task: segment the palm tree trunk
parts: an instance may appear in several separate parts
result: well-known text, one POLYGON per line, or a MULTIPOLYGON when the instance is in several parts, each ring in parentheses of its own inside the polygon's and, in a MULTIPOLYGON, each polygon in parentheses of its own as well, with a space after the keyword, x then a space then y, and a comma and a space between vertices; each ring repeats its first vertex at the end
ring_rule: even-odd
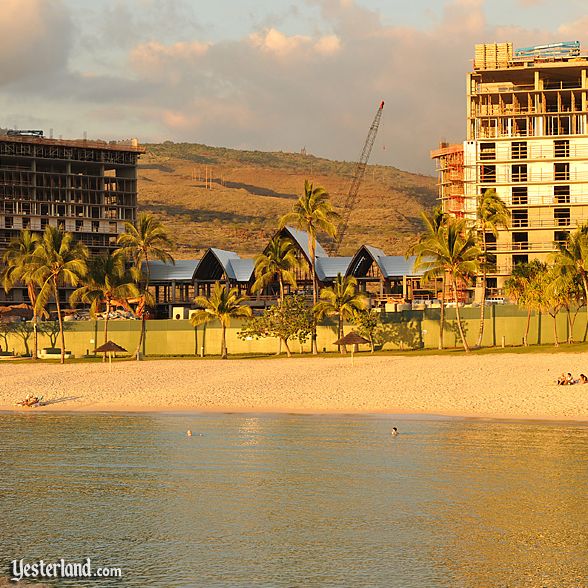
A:
MULTIPOLYGON (((341 339, 343 336, 343 317, 341 313, 339 313, 338 316, 338 339, 341 339)), ((345 345, 338 345, 340 353, 345 354, 346 354, 347 350, 345 345)))
POLYGON ((530 327, 531 315, 531 308, 527 308, 527 319, 524 337, 524 347, 528 346, 528 335, 530 327))
MULTIPOLYGON (((281 272, 278 272, 279 288, 279 304, 282 304, 284 300, 284 289, 283 280, 281 272)), ((281 355, 282 349, 282 338, 278 338, 278 349, 276 355, 281 355)), ((290 355, 288 352, 288 357, 290 357, 290 355)))
POLYGON ((487 246, 486 241, 485 227, 482 225, 482 256, 483 260, 482 271, 482 290, 480 314, 480 322, 478 338, 476 346, 481 347, 483 338, 485 318, 485 306, 486 284, 487 268, 486 264, 487 260, 486 250, 487 246))
POLYGON ((226 326, 223 322, 222 324, 222 328, 221 349, 221 359, 227 359, 228 357, 226 342, 226 326))
POLYGON ((552 315, 553 320, 554 336, 554 346, 558 347, 559 345, 557 330, 557 325, 556 321, 557 313, 556 313, 552 315))
POLYGON ((60 303, 59 298, 59 294, 57 285, 57 281, 55 277, 53 277, 54 293, 56 302, 58 317, 60 335, 61 347, 61 356, 60 360, 61 364, 65 364, 65 342, 63 326, 63 322, 60 303))
MULTIPOLYGON (((106 344, 108 340, 108 325, 110 309, 110 301, 108 298, 106 301, 105 315, 104 334, 104 344, 106 344)), ((105 352, 104 351, 103 362, 105 362, 107 358, 107 353, 105 352)))
POLYGON ((38 337, 37 320, 36 299, 36 295, 33 283, 31 282, 27 285, 29 298, 30 299, 33 311, 33 331, 34 335, 33 342, 33 350, 32 359, 37 361, 38 357, 38 337))
POLYGON ((38 320, 37 316, 36 311, 34 311, 33 318, 33 329, 34 333, 33 346, 33 354, 32 359, 37 361, 38 357, 38 320))
POLYGON ((585 296, 586 310, 587 326, 587 330, 588 328, 588 280, 586 275, 583 271, 582 274, 582 279, 584 288, 585 296))
POLYGON ((444 347, 444 336, 445 314, 445 274, 443 274, 442 279, 441 307, 440 310, 440 322, 439 343, 438 347, 441 351, 444 347))
POLYGON ((137 347, 135 354, 137 360, 140 360, 141 348, 145 339, 146 328, 146 324, 147 298, 147 294, 149 285, 150 277, 150 269, 148 261, 148 256, 145 251, 146 279, 143 296, 144 297, 143 306, 143 312, 141 318, 141 328, 140 335, 137 347))
MULTIPOLYGON (((311 235, 311 231, 309 231, 309 249, 311 260, 312 285, 313 287, 313 308, 316 306, 318 298, 317 293, 316 264, 315 254, 316 248, 316 243, 315 238, 311 235)), ((315 356, 318 354, 317 343, 317 325, 316 318, 313 314, 313 327, 311 337, 311 344, 312 352, 315 356)))
POLYGON ((459 308, 458 292, 457 287, 457 281, 454 276, 452 280, 454 297, 456 302, 456 316, 458 325, 458 329, 460 334, 465 351, 468 352, 470 351, 463 329, 459 308))

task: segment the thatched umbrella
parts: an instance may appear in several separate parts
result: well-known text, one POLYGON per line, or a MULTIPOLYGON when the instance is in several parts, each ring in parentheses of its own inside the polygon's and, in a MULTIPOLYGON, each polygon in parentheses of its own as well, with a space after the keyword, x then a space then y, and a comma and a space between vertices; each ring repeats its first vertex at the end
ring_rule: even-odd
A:
POLYGON ((109 370, 112 369, 111 365, 113 353, 120 352, 127 352, 126 349, 113 342, 109 340, 104 344, 93 351, 96 353, 109 353, 109 370))
POLYGON ((371 342, 354 332, 352 332, 339 339, 333 344, 338 345, 353 345, 351 352, 352 365, 353 365, 353 361, 355 345, 368 344, 371 342))

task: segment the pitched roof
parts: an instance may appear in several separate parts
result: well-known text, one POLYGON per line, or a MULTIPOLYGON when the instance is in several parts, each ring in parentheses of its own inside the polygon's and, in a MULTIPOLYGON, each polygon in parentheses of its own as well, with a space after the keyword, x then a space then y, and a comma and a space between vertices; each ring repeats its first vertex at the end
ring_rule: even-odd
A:
POLYGON ((385 278, 405 276, 414 277, 424 275, 424 270, 415 270, 414 264, 416 257, 411 255, 408 259, 403 256, 383 256, 378 258, 377 262, 385 278))
MULTIPOLYGON (((179 282, 183 281, 192 282, 195 270, 200 260, 176 260, 174 265, 157 260, 149 261, 150 277, 150 283, 161 282, 169 282, 174 281, 179 282)), ((142 267, 142 272, 146 272, 146 266, 144 261, 142 267)))
POLYGON ((240 259, 240 257, 237 253, 230 251, 214 248, 210 248, 209 251, 211 251, 216 257, 225 270, 226 272, 229 266, 229 261, 232 259, 240 259))
POLYGON ((323 282, 333 280, 340 274, 344 276, 351 261, 352 257, 319 257, 316 261, 316 270, 319 281, 323 282))
MULTIPOLYGON (((308 260, 310 261, 310 253, 308 245, 308 233, 295 228, 293 227, 287 226, 281 230, 287 232, 300 248, 308 260)), ((316 242, 315 257, 328 257, 327 253, 318 241, 316 242)))
POLYGON ((230 266, 230 261, 241 258, 234 252, 213 248, 209 248, 203 256, 198 265, 194 274, 194 277, 199 280, 212 281, 220 280, 224 274, 229 278, 233 278, 232 270, 230 266))
POLYGON ((249 282, 254 272, 255 260, 251 258, 230 258, 228 264, 228 270, 227 274, 229 278, 242 283, 249 282))

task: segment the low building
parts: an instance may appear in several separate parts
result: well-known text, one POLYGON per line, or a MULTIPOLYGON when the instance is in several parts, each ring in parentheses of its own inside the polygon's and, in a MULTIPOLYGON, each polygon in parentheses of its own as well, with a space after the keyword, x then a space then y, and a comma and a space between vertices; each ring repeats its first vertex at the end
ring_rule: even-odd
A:
MULTIPOLYGON (((189 309, 194 307, 194 297, 199 296, 209 296, 215 283, 220 282, 237 288, 240 294, 249 296, 248 303, 255 308, 262 308, 275 303, 279 295, 279 284, 277 279, 258 292, 253 292, 255 259, 240 257, 237 253, 216 248, 209 248, 199 260, 177 260, 175 266, 157 261, 149 262, 151 291, 154 298, 157 318, 187 318, 189 309)), ((434 299, 437 295, 437 287, 423 283, 423 272, 414 268, 415 257, 389 256, 379 249, 368 245, 361 245, 353 257, 330 257, 322 245, 317 241, 315 252, 315 265, 319 288, 329 287, 339 275, 356 277, 360 291, 369 296, 372 306, 384 306, 388 303, 409 303, 416 299, 434 299)), ((296 272, 296 288, 285 283, 285 294, 302 294, 312 301, 312 269, 308 233, 286 226, 274 235, 290 239, 295 247, 300 264, 296 272)))

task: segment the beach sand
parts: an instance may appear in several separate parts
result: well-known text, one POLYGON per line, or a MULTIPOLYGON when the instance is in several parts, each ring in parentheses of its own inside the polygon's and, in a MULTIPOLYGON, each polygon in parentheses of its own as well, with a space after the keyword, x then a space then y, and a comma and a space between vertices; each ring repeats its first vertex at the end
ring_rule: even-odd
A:
POLYGON ((453 415, 475 417, 587 420, 588 416, 588 385, 558 386, 554 383, 561 371, 571 371, 576 378, 581 372, 588 373, 588 357, 580 353, 550 353, 517 354, 505 352, 501 354, 475 355, 380 356, 356 355, 353 367, 349 356, 329 358, 230 360, 164 360, 115 362, 110 373, 107 365, 100 363, 55 364, 11 363, 0 364, 3 385, 0 394, 0 410, 53 411, 223 411, 326 413, 331 412, 359 413, 370 412, 453 415), (13 405, 29 393, 42 394, 50 404, 42 408, 22 409, 13 405))

